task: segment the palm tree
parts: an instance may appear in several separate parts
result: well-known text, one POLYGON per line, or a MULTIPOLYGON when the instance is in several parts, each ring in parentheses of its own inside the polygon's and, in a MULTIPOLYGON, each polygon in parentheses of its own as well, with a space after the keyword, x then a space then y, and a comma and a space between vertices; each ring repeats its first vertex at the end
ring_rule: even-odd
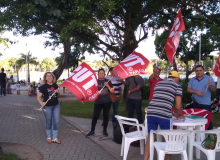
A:
MULTIPOLYGON (((30 75, 29 68, 29 64, 33 64, 36 65, 39 63, 36 61, 37 60, 33 58, 29 50, 28 52, 27 58, 28 70, 28 82, 30 82, 30 75)), ((21 57, 16 61, 17 67, 17 76, 18 74, 18 70, 24 65, 26 65, 26 55, 22 53, 20 53, 21 57)))
POLYGON ((10 39, 1 37, 2 35, 5 31, 3 30, 1 31, 0 32, 0 44, 2 44, 7 48, 9 48, 7 42, 9 42, 9 40, 10 39))

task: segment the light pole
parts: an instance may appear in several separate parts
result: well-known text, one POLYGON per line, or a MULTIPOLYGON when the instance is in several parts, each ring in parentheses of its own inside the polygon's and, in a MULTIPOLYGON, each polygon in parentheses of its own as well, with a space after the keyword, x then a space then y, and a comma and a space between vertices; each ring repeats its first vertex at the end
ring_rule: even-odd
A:
POLYGON ((28 81, 28 77, 27 64, 27 43, 26 45, 26 84, 28 81))

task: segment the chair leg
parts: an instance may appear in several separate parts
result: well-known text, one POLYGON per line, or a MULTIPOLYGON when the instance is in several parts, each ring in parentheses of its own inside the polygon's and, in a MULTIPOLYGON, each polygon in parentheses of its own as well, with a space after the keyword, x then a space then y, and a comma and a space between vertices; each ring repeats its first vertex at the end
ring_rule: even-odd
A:
POLYGON ((124 146, 125 140, 123 139, 125 139, 123 135, 122 139, 121 150, 121 156, 123 156, 124 146))
POLYGON ((144 146, 145 142, 144 144, 145 140, 143 139, 141 140, 140 141, 140 153, 143 154, 144 154, 144 146))
POLYGON ((215 160, 215 157, 216 153, 213 149, 213 151, 211 151, 207 153, 207 160, 215 160))
POLYGON ((125 140, 124 147, 124 151, 123 160, 126 160, 127 158, 128 153, 130 145, 130 141, 126 139, 125 140))
POLYGON ((154 145, 150 146, 150 160, 153 160, 154 158, 154 145))
POLYGON ((184 160, 188 160, 188 159, 186 151, 183 151, 182 155, 182 159, 184 160))
POLYGON ((158 160, 164 160, 165 158, 165 152, 158 151, 158 160))

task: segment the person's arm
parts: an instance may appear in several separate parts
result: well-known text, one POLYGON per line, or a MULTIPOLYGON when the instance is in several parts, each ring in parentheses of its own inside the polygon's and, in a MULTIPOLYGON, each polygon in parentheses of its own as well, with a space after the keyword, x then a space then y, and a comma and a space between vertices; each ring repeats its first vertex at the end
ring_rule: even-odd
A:
POLYGON ((42 93, 40 91, 37 96, 37 99, 41 106, 45 106, 47 104, 44 102, 42 102, 41 97, 42 97, 42 93))
POLYGON ((154 78, 154 74, 155 73, 151 74, 148 80, 149 83, 151 83, 153 78, 154 78))
POLYGON ((128 90, 128 94, 135 92, 139 90, 140 90, 141 87, 138 85, 136 85, 138 86, 133 89, 129 91, 128 90))
POLYGON ((5 77, 6 85, 8 83, 7 80, 7 74, 5 77))
POLYGON ((60 89, 59 88, 56 90, 57 94, 57 98, 61 97, 60 96, 60 89))
POLYGON ((105 85, 111 93, 114 93, 114 88, 113 87, 109 87, 111 86, 108 84, 112 82, 107 83, 106 81, 105 84, 105 85))
POLYGON ((193 90, 192 88, 188 87, 187 89, 187 93, 188 92, 192 94, 196 94, 200 96, 204 96, 204 92, 193 90))
POLYGON ((185 119, 185 117, 182 113, 182 97, 180 96, 176 96, 175 99, 175 105, 176 111, 178 118, 186 120, 185 119))
POLYGON ((208 85, 208 86, 210 89, 210 90, 214 92, 215 91, 216 91, 215 83, 214 82, 213 79, 209 80, 208 85))

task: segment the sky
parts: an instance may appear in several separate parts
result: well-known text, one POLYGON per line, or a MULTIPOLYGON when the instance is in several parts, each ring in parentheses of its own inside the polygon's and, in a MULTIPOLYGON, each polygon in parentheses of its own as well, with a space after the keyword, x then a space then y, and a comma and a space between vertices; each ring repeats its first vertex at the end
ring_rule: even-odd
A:
MULTIPOLYGON (((63 52, 63 48, 56 48, 53 52, 52 47, 49 47, 45 48, 44 46, 44 42, 48 39, 41 35, 25 37, 19 36, 14 36, 12 32, 5 32, 1 37, 8 38, 12 41, 17 42, 16 44, 9 44, 9 48, 8 49, 1 44, 0 47, 0 51, 3 55, 0 60, 5 60, 3 59, 15 57, 19 58, 21 56, 18 54, 22 53, 26 54, 29 50, 31 54, 32 52, 32 56, 37 58, 41 60, 48 57, 52 59, 58 56, 60 52, 63 52)), ((155 49, 154 42, 155 37, 150 35, 147 39, 141 42, 136 50, 138 52, 143 54, 146 58, 150 59, 154 59, 157 57, 155 53, 155 49)), ((102 60, 102 59, 99 55, 95 55, 91 56, 87 53, 85 54, 86 60, 92 62, 95 60, 102 60)))

